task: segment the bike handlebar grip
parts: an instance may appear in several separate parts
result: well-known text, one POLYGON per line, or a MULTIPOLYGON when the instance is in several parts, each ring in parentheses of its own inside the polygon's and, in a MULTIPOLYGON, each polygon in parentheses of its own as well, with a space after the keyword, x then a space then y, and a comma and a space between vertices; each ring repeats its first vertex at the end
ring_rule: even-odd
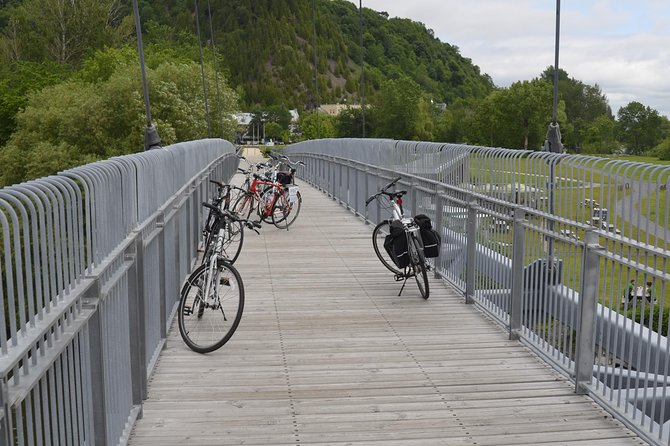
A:
POLYGON ((223 188, 227 185, 225 185, 219 181, 210 179, 210 183, 212 183, 216 185, 220 188, 223 188))
POLYGON ((393 180, 382 189, 384 191, 385 191, 389 188, 396 184, 401 178, 399 175, 398 177, 393 180))
POLYGON ((370 197, 366 200, 365 205, 368 206, 370 202, 374 200, 375 196, 374 195, 370 197))

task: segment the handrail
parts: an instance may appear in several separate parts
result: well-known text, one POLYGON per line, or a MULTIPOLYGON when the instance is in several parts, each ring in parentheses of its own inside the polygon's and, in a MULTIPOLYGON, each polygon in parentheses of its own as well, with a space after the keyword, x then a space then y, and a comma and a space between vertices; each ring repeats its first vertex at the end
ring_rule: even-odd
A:
POLYGON ((209 177, 228 182, 239 164, 233 144, 217 138, 174 144, 161 150, 128 155, 77 167, 55 175, 0 189, 0 380, 0 444, 22 444, 37 435, 49 444, 125 444, 146 395, 146 384, 165 341, 177 301, 181 278, 185 277, 197 255, 197 239, 203 217, 198 204, 210 192, 209 177))
POLYGON ((670 444, 670 344, 667 337, 670 298, 669 243, 670 195, 665 193, 670 182, 670 167, 584 156, 449 144, 367 139, 330 139, 303 142, 286 147, 285 152, 292 158, 306 163, 295 175, 317 187, 372 224, 385 217, 378 208, 365 209, 363 200, 393 176, 400 175, 411 190, 404 201, 408 210, 429 215, 442 237, 441 253, 434 266, 436 275, 463 292, 466 304, 471 302, 508 330, 511 339, 518 339, 575 382, 575 392, 589 394, 602 406, 652 444, 670 444), (628 301, 626 286, 632 281, 638 286, 650 281, 656 304, 637 298, 628 301))

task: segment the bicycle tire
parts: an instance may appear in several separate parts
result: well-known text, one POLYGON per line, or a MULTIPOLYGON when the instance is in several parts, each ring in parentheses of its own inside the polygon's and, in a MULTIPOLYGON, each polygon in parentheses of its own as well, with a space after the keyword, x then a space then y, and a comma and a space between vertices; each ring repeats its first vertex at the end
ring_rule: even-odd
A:
POLYGON ((430 292, 424 253, 423 252, 423 248, 421 242, 417 239, 415 235, 410 235, 410 241, 412 245, 414 253, 410 254, 410 267, 414 276, 421 295, 424 299, 428 299, 430 292))
POLYGON ((384 248, 384 243, 386 236, 390 234, 390 224, 393 220, 384 220, 375 227, 372 234, 372 239, 374 251, 381 262, 386 268, 395 274, 402 274, 403 272, 395 264, 384 248))
POLYGON ((272 207, 272 212, 271 212, 273 224, 280 229, 286 229, 295 221, 299 214, 302 200, 301 197, 300 192, 297 192, 295 202, 291 203, 288 199, 287 193, 281 193, 276 197, 272 207))
POLYGON ((186 345, 192 350, 198 353, 210 353, 220 348, 232 337, 240 323, 244 306, 244 289, 241 277, 233 265, 226 261, 219 261, 217 267, 213 269, 215 273, 212 282, 213 290, 217 295, 212 305, 201 298, 209 278, 210 264, 202 264, 189 276, 182 292, 177 314, 180 334, 186 345))
MULTIPOLYGON (((232 265, 237 259, 241 251, 244 240, 244 227, 242 223, 237 221, 228 221, 224 234, 224 237, 221 255, 227 259, 232 265)), ((213 228, 213 230, 209 232, 205 245, 205 252, 203 256, 202 263, 206 263, 212 251, 216 244, 216 238, 218 234, 218 228, 213 228)))

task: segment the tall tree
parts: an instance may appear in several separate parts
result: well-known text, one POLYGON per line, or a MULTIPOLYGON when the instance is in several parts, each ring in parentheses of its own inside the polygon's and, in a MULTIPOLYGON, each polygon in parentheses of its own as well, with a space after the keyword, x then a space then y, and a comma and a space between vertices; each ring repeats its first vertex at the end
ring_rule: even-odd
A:
POLYGON ((656 146, 663 138, 663 120, 657 111, 634 100, 620 109, 617 115, 618 119, 620 136, 621 141, 627 145, 627 149, 629 153, 636 155, 640 154, 656 146))
POLYGON ((418 84, 408 77, 402 77, 398 79, 386 81, 382 86, 380 103, 377 109, 378 125, 374 134, 379 137, 410 140, 415 139, 432 140, 432 119, 428 102, 424 95, 423 91, 418 84))
POLYGON ((5 45, 15 49, 8 54, 21 60, 47 60, 62 64, 75 64, 84 59, 88 52, 113 42, 114 28, 120 19, 118 6, 120 0, 26 0, 15 8, 12 15, 12 27, 4 34, 5 45))

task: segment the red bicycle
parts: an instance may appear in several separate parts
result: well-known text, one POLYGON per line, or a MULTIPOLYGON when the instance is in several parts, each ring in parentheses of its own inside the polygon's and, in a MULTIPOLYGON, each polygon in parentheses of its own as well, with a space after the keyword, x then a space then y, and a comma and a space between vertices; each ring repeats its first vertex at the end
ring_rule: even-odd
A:
POLYGON ((248 219, 254 209, 256 210, 261 221, 268 222, 272 222, 277 228, 286 229, 294 222, 300 211, 302 201, 298 186, 294 185, 286 185, 266 180, 257 174, 253 174, 253 178, 246 193, 240 195, 233 206, 233 211, 242 217, 248 219))

